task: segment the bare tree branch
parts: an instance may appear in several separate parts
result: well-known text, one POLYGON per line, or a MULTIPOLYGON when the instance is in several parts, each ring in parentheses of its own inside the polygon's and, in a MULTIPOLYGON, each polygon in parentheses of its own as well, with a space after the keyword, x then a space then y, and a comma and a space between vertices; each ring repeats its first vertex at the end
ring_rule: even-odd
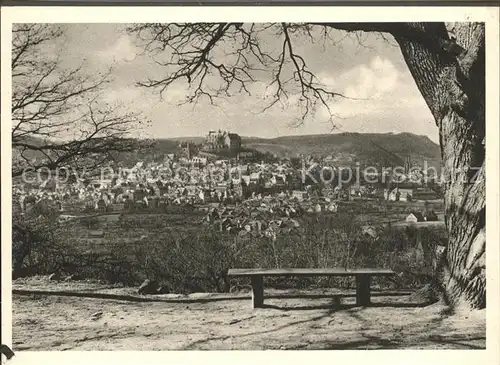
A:
POLYGON ((12 54, 12 127, 11 131, 13 152, 13 176, 19 176, 26 169, 55 168, 69 165, 95 167, 104 162, 113 151, 128 151, 136 148, 131 139, 124 138, 131 131, 142 124, 143 120, 140 114, 121 111, 118 106, 111 106, 105 103, 100 92, 109 81, 111 70, 96 76, 86 76, 83 72, 83 66, 70 69, 63 68, 59 60, 58 53, 53 51, 56 42, 64 33, 60 27, 44 24, 16 24, 13 29, 12 54))
POLYGON ((128 28, 129 32, 136 35, 146 54, 154 57, 157 64, 163 67, 166 77, 150 79, 138 84, 140 86, 159 90, 161 96, 173 84, 184 79, 188 82, 191 91, 186 98, 185 103, 197 102, 201 98, 206 98, 213 104, 215 98, 222 96, 230 96, 235 92, 251 93, 250 83, 258 81, 260 76, 267 85, 266 93, 270 96, 263 111, 278 105, 284 106, 286 101, 297 100, 302 112, 297 122, 301 123, 309 116, 313 117, 320 107, 329 115, 328 121, 332 123, 337 116, 331 108, 332 100, 349 96, 327 89, 307 66, 305 58, 294 50, 294 38, 305 37, 312 42, 317 42, 319 33, 324 43, 331 40, 330 31, 334 29, 354 34, 361 45, 365 42, 360 32, 374 32, 386 39, 385 34, 390 34, 399 40, 403 39, 424 44, 432 51, 451 57, 455 57, 463 52, 462 48, 448 38, 438 37, 429 31, 429 23, 424 27, 419 23, 291 23, 269 24, 215 23, 174 24, 147 24, 133 25, 128 28), (278 49, 266 48, 261 36, 265 33, 283 41, 278 49))
MULTIPOLYGON (((135 34, 144 47, 146 53, 155 58, 156 63, 164 68, 166 77, 156 79, 149 79, 138 84, 143 87, 158 89, 161 95, 176 82, 183 79, 190 85, 191 92, 187 97, 185 102, 194 102, 205 96, 212 104, 215 98, 222 96, 230 96, 235 92, 251 93, 250 84, 262 77, 267 84, 266 92, 270 93, 270 100, 264 108, 263 112, 293 95, 297 97, 303 111, 299 119, 300 123, 319 106, 325 108, 331 119, 334 115, 329 105, 332 99, 345 96, 339 93, 327 90, 307 67, 304 57, 294 51, 293 40, 297 35, 305 35, 313 40, 312 26, 292 24, 254 24, 228 23, 208 24, 142 24, 129 27, 129 32, 135 34), (274 34, 283 39, 280 53, 273 49, 266 49, 259 38, 263 32, 274 34)), ((326 30, 325 37, 329 36, 326 30)))

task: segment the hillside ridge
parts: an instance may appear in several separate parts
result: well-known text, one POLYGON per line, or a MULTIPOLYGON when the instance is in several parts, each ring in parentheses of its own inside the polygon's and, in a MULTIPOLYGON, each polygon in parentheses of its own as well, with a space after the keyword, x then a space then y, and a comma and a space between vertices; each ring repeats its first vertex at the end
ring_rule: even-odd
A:
MULTIPOLYGON (((426 162, 430 166, 435 166, 439 171, 441 164, 440 147, 426 136, 413 134, 408 132, 398 133, 366 133, 344 132, 345 133, 325 134, 291 135, 270 138, 241 136, 243 147, 276 156, 280 158, 304 156, 323 157, 331 156, 339 164, 352 164, 358 162, 367 165, 401 166, 409 159, 414 164, 421 166, 426 162)), ((145 149, 129 153, 120 154, 117 158, 132 161, 141 161, 156 160, 166 154, 179 152, 179 142, 188 141, 199 144, 203 142, 204 137, 191 136, 189 137, 163 138, 152 139, 153 145, 145 149)))

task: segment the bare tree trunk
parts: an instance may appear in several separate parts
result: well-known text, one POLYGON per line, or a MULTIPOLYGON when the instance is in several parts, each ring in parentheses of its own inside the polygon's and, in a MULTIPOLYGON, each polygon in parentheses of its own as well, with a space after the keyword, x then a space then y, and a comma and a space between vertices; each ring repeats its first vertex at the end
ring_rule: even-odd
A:
MULTIPOLYGON (((485 92, 485 36, 483 23, 457 23, 450 33, 456 35, 456 44, 462 48, 462 52, 437 51, 419 42, 395 35, 407 64, 439 127, 443 168, 446 225, 449 237, 448 245, 444 254, 439 280, 446 301, 454 305, 466 304, 474 308, 484 308, 486 304, 485 233, 485 172, 484 168, 485 154, 485 118, 484 114, 485 92)), ((429 34, 448 39, 449 35, 448 31, 443 23, 421 23, 414 26, 429 34)))

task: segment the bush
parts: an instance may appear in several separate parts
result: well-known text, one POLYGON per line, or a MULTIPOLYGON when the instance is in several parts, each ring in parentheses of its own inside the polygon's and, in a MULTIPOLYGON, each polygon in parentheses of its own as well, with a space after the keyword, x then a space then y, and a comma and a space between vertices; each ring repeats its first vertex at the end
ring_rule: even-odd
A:
POLYGON ((12 272, 13 278, 47 273, 56 271, 56 268, 64 262, 67 255, 68 251, 59 247, 56 238, 56 221, 53 216, 46 216, 33 214, 33 216, 16 215, 13 215, 12 258, 12 272))
MULTIPOLYGON (((102 244, 95 246, 75 239, 75 232, 88 228, 88 222, 71 222, 61 225, 54 223, 44 225, 40 222, 30 221, 28 233, 24 235, 18 230, 15 237, 13 251, 17 276, 22 275, 48 274, 54 272, 71 274, 76 272, 85 277, 138 286, 146 278, 156 281, 176 292, 210 291, 227 292, 230 288, 227 272, 229 268, 269 268, 302 267, 318 268, 337 267, 355 268, 362 267, 378 267, 391 268, 399 274, 396 279, 375 278, 373 283, 383 288, 411 288, 423 286, 434 276, 433 259, 436 244, 443 240, 442 233, 429 229, 420 231, 421 250, 417 241, 418 236, 415 228, 397 229, 389 227, 380 233, 377 240, 363 234, 353 215, 343 214, 312 215, 301 218, 301 227, 278 232, 276 239, 249 235, 243 237, 226 234, 216 227, 194 226, 195 216, 191 216, 186 225, 186 215, 144 215, 126 216, 119 222, 115 231, 108 229, 102 244), (148 239, 132 239, 146 230, 148 239)), ((267 285, 302 287, 321 286, 352 287, 353 278, 318 278, 306 279, 266 279, 267 285)), ((235 284, 248 284, 246 279, 233 280, 235 284)))

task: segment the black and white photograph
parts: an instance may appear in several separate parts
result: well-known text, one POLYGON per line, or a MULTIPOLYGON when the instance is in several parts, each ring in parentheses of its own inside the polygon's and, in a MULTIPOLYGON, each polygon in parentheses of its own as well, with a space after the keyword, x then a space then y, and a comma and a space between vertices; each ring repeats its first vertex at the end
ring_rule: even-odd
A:
POLYGON ((405 11, 410 21, 397 21, 390 8, 385 14, 365 7, 362 21, 354 7, 342 20, 335 8, 326 8, 316 18, 300 7, 288 18, 272 7, 276 21, 246 21, 242 8, 217 16, 218 9, 191 8, 192 19, 173 16, 175 8, 156 8, 156 14, 167 13, 172 21, 115 16, 108 22, 103 14, 114 12, 111 8, 93 9, 97 21, 78 20, 78 12, 89 14, 90 9, 72 8, 76 20, 57 16, 43 21, 2 12, 2 47, 2 71, 9 72, 9 90, 3 82, 2 111, 2 269, 11 284, 11 299, 12 339, 1 339, 15 352, 34 351, 305 350, 485 350, 487 342, 487 305, 498 305, 498 145, 498 93, 498 54, 498 8, 456 9, 439 21, 436 8, 428 8, 429 19, 413 19, 411 7, 405 11), (491 208, 486 215, 487 185, 491 208), (486 221, 490 245, 486 256, 486 221))

